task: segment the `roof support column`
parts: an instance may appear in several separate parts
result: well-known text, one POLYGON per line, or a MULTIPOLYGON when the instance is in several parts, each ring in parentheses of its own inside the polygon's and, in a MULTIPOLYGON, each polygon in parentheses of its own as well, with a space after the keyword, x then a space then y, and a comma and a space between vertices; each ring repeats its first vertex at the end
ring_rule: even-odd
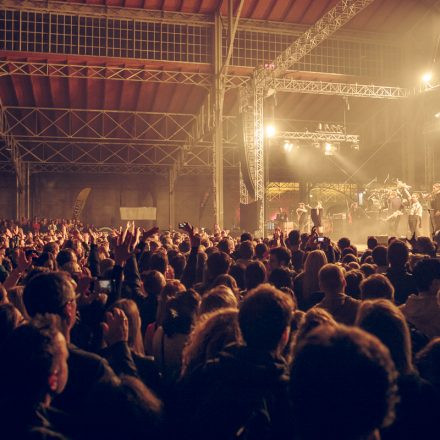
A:
POLYGON ((214 95, 214 123, 213 144, 214 148, 213 155, 213 190, 215 223, 221 228, 223 228, 224 211, 224 180, 223 149, 223 106, 225 86, 225 76, 222 70, 222 28, 220 11, 216 12, 215 19, 213 44, 214 48, 214 65, 215 75, 213 97, 214 95))

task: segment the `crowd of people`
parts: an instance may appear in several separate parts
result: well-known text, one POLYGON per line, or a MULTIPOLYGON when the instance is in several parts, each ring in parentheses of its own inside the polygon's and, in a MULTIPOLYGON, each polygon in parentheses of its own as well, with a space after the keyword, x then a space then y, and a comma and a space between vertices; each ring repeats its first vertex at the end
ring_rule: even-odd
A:
POLYGON ((185 223, 179 231, 144 230, 130 223, 124 228, 102 231, 74 220, 0 220, 0 439, 274 439, 313 440, 323 439, 356 440, 433 439, 439 437, 436 416, 440 408, 440 265, 435 244, 428 236, 406 240, 390 237, 387 245, 380 245, 375 237, 369 237, 363 253, 345 237, 336 243, 313 230, 309 233, 275 231, 274 237, 258 239, 248 232, 234 238, 216 226, 210 234, 185 223))

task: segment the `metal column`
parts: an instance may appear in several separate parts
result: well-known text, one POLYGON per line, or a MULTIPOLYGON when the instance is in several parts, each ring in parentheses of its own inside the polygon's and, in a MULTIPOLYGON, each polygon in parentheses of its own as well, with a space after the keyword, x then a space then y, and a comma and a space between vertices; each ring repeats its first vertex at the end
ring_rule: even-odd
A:
POLYGON ((215 72, 214 89, 214 124, 213 143, 214 147, 213 158, 213 191, 215 223, 221 228, 223 228, 224 216, 224 184, 223 145, 223 124, 222 120, 223 112, 224 88, 224 74, 222 70, 222 29, 220 11, 215 14, 214 39, 214 68, 215 72))

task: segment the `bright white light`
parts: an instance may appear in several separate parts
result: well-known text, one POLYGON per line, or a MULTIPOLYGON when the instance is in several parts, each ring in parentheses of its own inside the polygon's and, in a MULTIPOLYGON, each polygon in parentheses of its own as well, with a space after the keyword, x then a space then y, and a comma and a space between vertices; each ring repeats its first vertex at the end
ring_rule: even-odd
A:
POLYGON ((288 141, 285 141, 284 144, 284 150, 289 153, 292 152, 293 148, 293 144, 288 141))
POLYGON ((436 113, 435 116, 434 114, 435 118, 438 118, 436 119, 440 118, 440 112, 436 113))
POLYGON ((429 83, 432 79, 432 72, 428 72, 424 73, 422 77, 422 81, 425 83, 429 83))
POLYGON ((332 145, 330 143, 326 143, 325 146, 325 152, 328 153, 332 151, 332 145))
POLYGON ((274 126, 270 124, 266 126, 266 136, 269 138, 273 138, 276 132, 276 131, 274 126))

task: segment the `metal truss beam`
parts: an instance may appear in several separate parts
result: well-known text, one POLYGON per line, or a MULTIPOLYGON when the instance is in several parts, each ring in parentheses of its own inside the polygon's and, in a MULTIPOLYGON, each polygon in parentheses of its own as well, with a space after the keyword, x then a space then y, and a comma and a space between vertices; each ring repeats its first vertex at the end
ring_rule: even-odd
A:
POLYGON ((409 97, 412 93, 409 89, 398 87, 374 85, 342 83, 293 79, 285 78, 274 78, 272 83, 275 90, 282 92, 302 93, 330 95, 358 97, 366 98, 389 99, 396 99, 409 97))
POLYGON ((291 140, 305 140, 323 142, 336 142, 359 143, 360 138, 359 135, 329 132, 279 132, 276 137, 280 139, 291 140))
POLYGON ((81 15, 93 17, 104 17, 112 19, 120 19, 150 21, 161 23, 176 23, 202 25, 209 25, 212 21, 212 16, 205 14, 196 14, 139 8, 132 8, 91 4, 87 4, 72 2, 29 0, 23 0, 19 2, 15 0, 0 0, 0 8, 16 9, 39 12, 48 12, 60 14, 66 14, 81 15))
MULTIPOLYGON (((134 67, 105 65, 101 66, 95 65, 79 65, 63 63, 54 63, 11 61, 0 61, 0 76, 16 75, 95 79, 167 83, 199 86, 208 89, 212 86, 213 75, 209 73, 169 71, 144 67, 134 67)), ((350 83, 309 80, 302 80, 286 78, 274 78, 271 83, 274 89, 281 92, 303 93, 393 99, 407 97, 411 94, 410 90, 399 87, 350 83)), ((225 75, 225 90, 247 86, 251 77, 238 75, 225 75)))
POLYGON ((11 131, 6 109, 3 105, 0 98, 0 139, 4 141, 5 150, 9 152, 9 157, 11 161, 17 177, 18 189, 19 192, 22 193, 24 189, 24 176, 21 159, 17 142, 11 131))
POLYGON ((167 171, 166 168, 157 168, 146 165, 130 164, 131 165, 123 164, 82 164, 60 163, 29 163, 31 173, 69 173, 114 174, 133 174, 154 175, 165 176, 167 171))
MULTIPOLYGON (((175 167, 179 169, 184 166, 195 167, 207 167, 212 166, 212 160, 213 150, 212 146, 195 146, 185 157, 182 161, 183 150, 181 145, 160 145, 136 143, 113 143, 91 142, 47 141, 27 140, 29 141, 20 141, 19 146, 20 153, 24 161, 42 163, 61 163, 97 165, 136 165, 160 167, 175 167)), ((224 167, 234 167, 238 165, 236 147, 230 146, 225 148, 224 161, 224 167)))
MULTIPOLYGON (((152 82, 191 85, 200 86, 208 89, 211 85, 212 79, 212 75, 208 73, 173 71, 154 69, 147 67, 137 67, 106 65, 101 66, 95 65, 81 65, 62 63, 24 62, 7 60, 9 61, 0 61, 0 76, 15 75, 38 76, 73 78, 102 79, 129 81, 152 82)), ((230 80, 231 85, 238 86, 242 79, 234 79, 234 76, 230 80)))
POLYGON ((184 143, 186 136, 192 140, 191 125, 195 118, 192 114, 146 112, 135 112, 104 110, 22 107, 6 107, 4 112, 9 122, 6 133, 11 133, 19 139, 41 137, 47 138, 88 139, 107 139, 129 141, 142 140, 184 143))
POLYGON ((282 74, 321 43, 332 35, 339 29, 356 15, 373 2, 375 0, 342 0, 326 13, 314 24, 300 36, 273 61, 274 67, 272 74, 276 77, 282 74))

